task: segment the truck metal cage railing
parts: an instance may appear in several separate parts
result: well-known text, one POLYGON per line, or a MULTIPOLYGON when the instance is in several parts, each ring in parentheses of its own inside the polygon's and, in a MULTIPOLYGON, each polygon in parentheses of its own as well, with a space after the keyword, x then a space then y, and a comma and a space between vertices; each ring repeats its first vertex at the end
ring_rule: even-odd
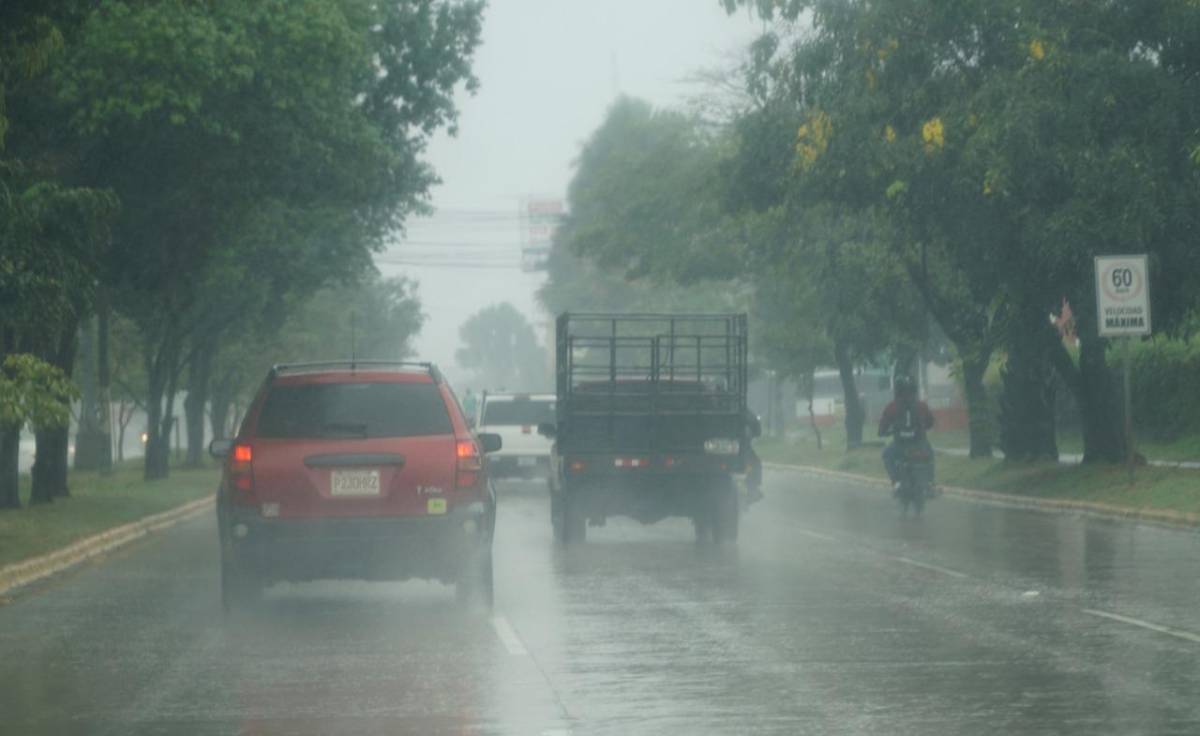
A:
POLYGON ((745 412, 748 376, 746 315, 738 314, 674 315, 664 314, 564 314, 559 316, 556 327, 556 377, 559 419, 568 422, 585 418, 605 422, 609 439, 616 442, 616 434, 622 431, 616 420, 623 417, 675 417, 691 415, 729 418, 740 423, 745 412))
POLYGON ((343 370, 352 372, 363 371, 396 371, 420 369, 426 372, 436 381, 441 381, 441 374, 435 364, 428 362, 383 360, 371 359, 361 360, 353 359, 340 360, 281 364, 274 365, 270 371, 270 378, 282 376, 328 371, 343 370))

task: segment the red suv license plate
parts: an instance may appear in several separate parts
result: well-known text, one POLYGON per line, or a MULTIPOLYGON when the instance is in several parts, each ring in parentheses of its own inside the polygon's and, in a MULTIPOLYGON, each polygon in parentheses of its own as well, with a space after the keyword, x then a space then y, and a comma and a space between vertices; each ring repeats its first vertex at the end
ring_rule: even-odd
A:
POLYGON ((367 496, 380 496, 380 474, 378 470, 333 470, 331 476, 330 492, 332 496, 344 497, 367 496))

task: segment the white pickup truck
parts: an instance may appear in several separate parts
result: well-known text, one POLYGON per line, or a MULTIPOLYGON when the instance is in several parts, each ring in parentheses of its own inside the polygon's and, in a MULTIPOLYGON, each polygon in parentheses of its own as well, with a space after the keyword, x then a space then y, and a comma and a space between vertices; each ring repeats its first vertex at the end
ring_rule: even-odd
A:
POLYGON ((493 478, 549 478, 552 440, 538 434, 538 424, 555 422, 555 394, 488 393, 484 392, 475 423, 478 432, 493 433, 502 436, 502 450, 488 455, 488 473, 493 478))

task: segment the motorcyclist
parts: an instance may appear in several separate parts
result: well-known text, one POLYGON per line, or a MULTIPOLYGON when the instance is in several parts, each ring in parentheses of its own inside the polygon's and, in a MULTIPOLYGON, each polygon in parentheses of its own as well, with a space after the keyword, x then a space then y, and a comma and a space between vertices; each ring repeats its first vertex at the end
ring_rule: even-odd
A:
POLYGON ((916 382, 908 375, 897 376, 894 382, 894 398, 883 411, 880 421, 878 433, 880 437, 893 436, 893 441, 884 448, 882 458, 894 491, 898 490, 900 482, 898 469, 899 451, 896 440, 905 436, 907 441, 919 442, 930 449, 926 433, 934 426, 934 415, 926 403, 918 398, 916 382))

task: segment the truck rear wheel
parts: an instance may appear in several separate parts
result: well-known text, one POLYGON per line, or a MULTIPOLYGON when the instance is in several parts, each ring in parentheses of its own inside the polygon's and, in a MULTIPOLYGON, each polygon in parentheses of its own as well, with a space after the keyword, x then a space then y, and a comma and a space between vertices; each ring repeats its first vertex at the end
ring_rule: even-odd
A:
POLYGON ((710 501, 713 541, 717 544, 736 543, 738 537, 739 515, 740 510, 735 486, 731 477, 725 476, 713 484, 710 501))
POLYGON ((571 494, 564 494, 562 508, 563 541, 567 544, 582 543, 586 541, 587 527, 587 517, 577 498, 573 498, 571 494))

